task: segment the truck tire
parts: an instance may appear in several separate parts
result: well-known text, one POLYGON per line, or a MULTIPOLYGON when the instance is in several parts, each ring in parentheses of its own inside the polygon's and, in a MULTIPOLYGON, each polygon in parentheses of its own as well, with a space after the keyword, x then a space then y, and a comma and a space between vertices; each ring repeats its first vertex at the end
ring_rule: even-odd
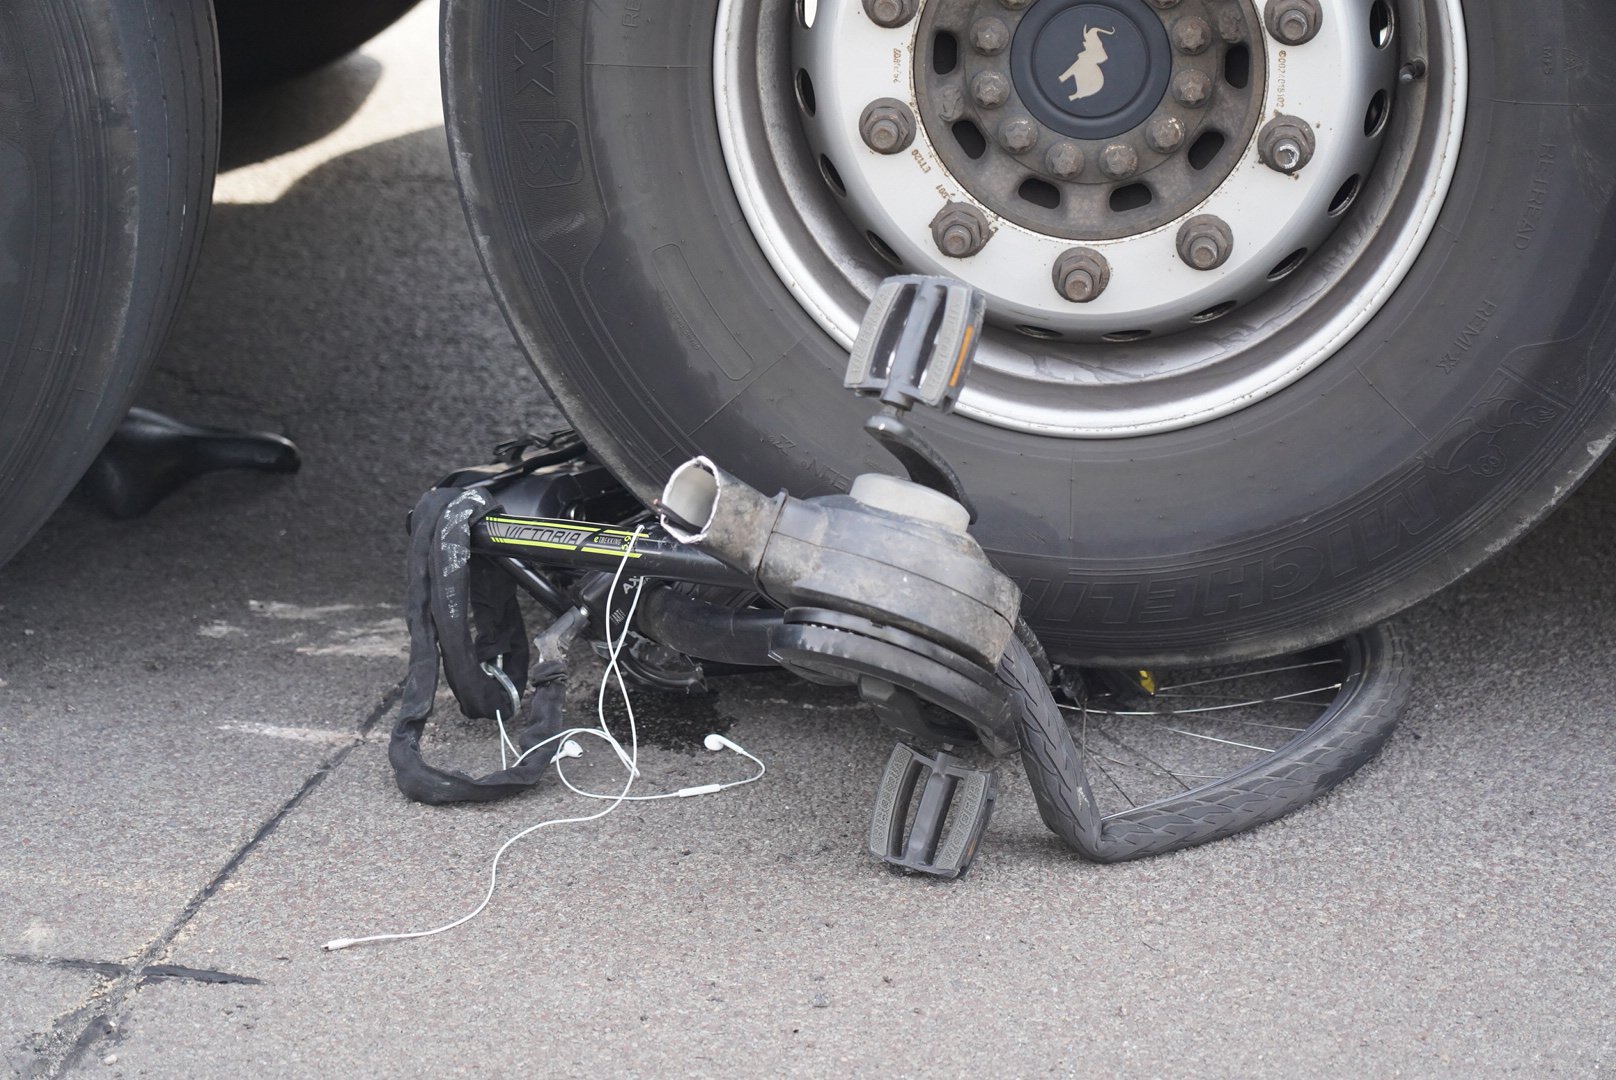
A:
POLYGON ((1055 658, 1104 664, 1249 659, 1322 643, 1391 616, 1468 572, 1528 530, 1602 458, 1616 430, 1616 196, 1616 85, 1593 59, 1616 50, 1616 7, 1576 0, 1364 0, 1308 26, 1310 0, 1146 6, 1142 0, 1078 0, 925 0, 898 29, 883 29, 865 11, 899 22, 917 5, 672 0, 664 5, 539 5, 513 0, 447 0, 443 55, 453 156, 476 245, 515 333, 558 403, 615 471, 644 496, 679 462, 701 451, 760 487, 822 494, 864 470, 897 471, 859 430, 869 407, 840 388, 846 341, 875 282, 894 269, 959 275, 988 291, 991 326, 957 414, 917 420, 959 471, 983 514, 974 534, 1024 590, 1024 613, 1055 658), (1127 116, 1068 102, 1093 30, 1104 19, 1113 30, 1097 68, 1157 109, 1127 116), (1264 18, 1300 10, 1288 45, 1264 18))
POLYGON ((215 0, 221 64, 226 91, 241 91, 270 85, 329 64, 355 50, 404 15, 420 0, 215 0))
POLYGON ((111 434, 161 345, 195 263, 211 196, 217 146, 217 60, 209 0, 44 0, 0 7, 0 563, 7 561, 68 493, 111 434))

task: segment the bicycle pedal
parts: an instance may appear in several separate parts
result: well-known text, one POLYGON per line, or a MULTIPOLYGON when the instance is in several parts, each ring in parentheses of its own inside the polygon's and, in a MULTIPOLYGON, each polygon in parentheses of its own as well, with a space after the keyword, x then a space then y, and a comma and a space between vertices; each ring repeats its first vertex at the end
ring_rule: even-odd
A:
POLYGON ((872 817, 869 842, 871 852, 886 863, 908 870, 954 879, 964 873, 974 857, 991 816, 997 793, 997 778, 990 772, 974 769, 947 753, 927 755, 901 742, 895 746, 883 772, 872 817), (910 818, 918 787, 919 799, 910 818))

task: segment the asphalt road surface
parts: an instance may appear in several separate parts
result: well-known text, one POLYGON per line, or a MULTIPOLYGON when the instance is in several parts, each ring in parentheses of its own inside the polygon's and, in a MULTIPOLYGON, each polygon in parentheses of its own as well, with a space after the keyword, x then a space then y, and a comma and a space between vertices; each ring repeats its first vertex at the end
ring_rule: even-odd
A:
MULTIPOLYGON (((491 909, 450 935, 326 954, 327 938, 443 923, 481 896, 489 855, 517 828, 580 808, 554 786, 494 807, 427 808, 404 801, 393 786, 383 740, 402 671, 401 518, 415 496, 450 466, 478 461, 501 435, 557 424, 488 295, 455 197, 436 98, 433 12, 427 6, 338 68, 232 108, 221 187, 197 284, 144 402, 192 420, 276 429, 299 441, 308 463, 295 479, 221 475, 193 485, 138 522, 114 523, 69 504, 0 576, 0 1023, 5 1064, 23 1075, 177 1076, 842 1074, 1231 1076, 1607 1075, 1616 1061, 1613 819, 1616 815, 1616 569, 1610 565, 1616 472, 1607 467, 1542 529, 1480 573, 1401 620, 1415 655, 1417 689, 1405 724, 1383 757, 1329 798, 1269 828, 1172 857, 1107 869, 1079 863, 1040 826, 1018 766, 1004 765, 1001 807, 974 872, 953 885, 890 874, 862 852, 869 803, 890 739, 845 698, 766 678, 730 685, 712 702, 646 704, 646 783, 663 789, 736 776, 740 759, 699 749, 700 733, 719 726, 769 762, 764 782, 716 797, 629 806, 601 822, 535 833, 510 853, 491 909)), ((490 731, 445 717, 433 752, 468 765, 497 756, 490 731)), ((584 759, 599 784, 616 777, 604 760, 584 759)))

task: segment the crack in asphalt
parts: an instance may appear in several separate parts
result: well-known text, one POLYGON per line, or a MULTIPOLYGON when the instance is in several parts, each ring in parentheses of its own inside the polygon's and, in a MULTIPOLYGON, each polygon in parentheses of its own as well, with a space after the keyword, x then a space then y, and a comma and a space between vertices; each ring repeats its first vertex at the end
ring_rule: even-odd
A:
POLYGON ((0 961, 27 966, 40 966, 65 970, 90 972, 109 977, 115 977, 132 974, 142 979, 171 978, 214 984, 266 985, 265 980, 212 969, 202 969, 170 964, 151 965, 138 969, 127 963, 82 959, 6 953, 0 955, 0 961))
POLYGON ((24 1077, 57 1077, 75 1065, 93 1045, 117 1031, 112 1018, 133 992, 154 979, 178 979, 207 983, 264 985, 260 979, 154 962, 251 854, 332 773, 340 767, 398 701, 403 683, 395 683, 359 724, 352 740, 326 757, 287 800, 234 852, 221 869, 190 899, 167 927, 132 960, 122 963, 30 957, 20 954, 3 955, 0 959, 92 971, 109 980, 95 987, 82 1005, 57 1019, 48 1031, 35 1036, 19 1049, 32 1061, 17 1071, 24 1077), (50 1048, 65 1044, 65 1048, 53 1058, 50 1048))

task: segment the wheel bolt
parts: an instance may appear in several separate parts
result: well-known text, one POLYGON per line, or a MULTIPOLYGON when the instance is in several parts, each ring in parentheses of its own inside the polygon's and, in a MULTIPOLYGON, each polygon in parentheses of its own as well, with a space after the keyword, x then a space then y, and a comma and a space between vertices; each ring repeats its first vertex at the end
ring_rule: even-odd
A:
POLYGON ((1081 173, 1084 167, 1084 159, 1081 149, 1073 143, 1063 141, 1055 144, 1047 151, 1045 159, 1049 171, 1061 179, 1073 179, 1081 173))
POLYGON ((949 84, 941 87, 936 96, 936 104, 939 117, 943 122, 951 124, 959 119, 964 113, 963 93, 957 85, 949 84))
POLYGON ((1009 32, 1004 22, 994 17, 978 18, 971 28, 970 35, 972 45, 980 54, 993 55, 1000 53, 1009 43, 1009 32))
POLYGON ((1017 154, 1025 153, 1033 148, 1038 140, 1038 130, 1035 124, 1029 119, 1017 117, 1005 120, 998 128, 998 138, 1000 143, 1007 151, 1017 154))
POLYGON ((1221 219, 1212 215, 1199 215, 1187 221, 1180 229, 1177 239, 1177 251, 1183 262, 1195 270, 1208 271, 1221 267, 1228 259, 1233 249, 1233 237, 1229 226, 1221 219))
POLYGON ((970 84, 970 91, 977 104, 984 108, 996 108, 1004 104, 1008 97, 1010 87, 1008 79, 1002 73, 995 71, 983 71, 974 76, 970 84))
POLYGON ((1209 25, 1204 19, 1194 16, 1187 16, 1177 20, 1172 27, 1172 37, 1175 47, 1181 52, 1188 55, 1197 55, 1205 51, 1211 44, 1212 31, 1209 25))
POLYGON ((1181 146, 1185 137, 1185 130, 1183 124, 1176 117, 1163 115, 1152 118, 1146 130, 1146 138, 1149 145, 1159 153, 1171 153, 1181 146))
POLYGON ((1233 44, 1244 40, 1246 32, 1245 23, 1237 9, 1230 7, 1218 9, 1216 16, 1218 34, 1226 43, 1233 44))
POLYGON ((1103 171, 1113 179, 1124 179, 1134 174, 1138 166, 1138 156, 1136 151, 1127 144, 1118 143, 1106 146, 1101 155, 1101 166, 1103 171))
POLYGON ((913 140, 915 132, 915 122, 913 114, 906 104, 895 99, 885 98, 871 102, 864 110, 860 119, 860 133, 867 146, 881 154, 895 154, 907 149, 913 140))
POLYGON ((1106 259, 1097 251, 1087 248, 1072 248, 1063 253, 1053 265, 1052 278, 1056 291, 1064 298, 1075 303, 1087 303, 1097 298, 1107 287, 1110 277, 1110 268, 1106 259))
POLYGON ((1297 117, 1281 115, 1268 122, 1259 133, 1258 148, 1260 158, 1269 168, 1284 174, 1294 174, 1307 165, 1313 156, 1316 144, 1314 132, 1307 122, 1297 117))
POLYGON ((863 6, 867 15, 875 24, 887 28, 897 28, 909 22, 918 11, 918 0, 863 0, 863 6))
POLYGON ((934 241, 942 253, 953 258, 964 258, 974 255, 982 249, 992 234, 992 230, 985 218, 975 207, 964 203, 950 202, 935 216, 930 225, 934 241))
POLYGON ((1213 89, 1211 78, 1205 73, 1198 70, 1190 69, 1179 72, 1172 80, 1172 90, 1175 97, 1181 104, 1194 109, 1203 106, 1210 97, 1213 89))
POLYGON ((1316 36, 1322 25, 1323 13, 1317 0, 1269 0, 1264 12, 1264 22, 1270 34, 1283 44, 1294 46, 1305 44, 1316 36))

